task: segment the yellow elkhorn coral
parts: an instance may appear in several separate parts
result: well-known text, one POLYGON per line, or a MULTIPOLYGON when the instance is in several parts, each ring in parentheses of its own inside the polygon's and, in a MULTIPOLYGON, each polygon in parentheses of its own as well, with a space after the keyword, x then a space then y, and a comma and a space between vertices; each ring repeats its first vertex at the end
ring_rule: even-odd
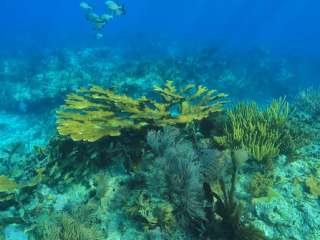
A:
POLYGON ((190 84, 180 90, 174 86, 173 81, 167 81, 164 87, 155 87, 154 91, 161 96, 162 101, 157 101, 143 97, 135 99, 125 95, 119 95, 110 90, 95 86, 88 89, 80 89, 78 93, 68 95, 64 106, 57 113, 57 128, 59 133, 65 136, 69 136, 75 141, 83 140, 93 142, 106 136, 117 136, 121 135, 121 130, 128 129, 140 129, 146 126, 156 126, 160 127, 168 125, 182 124, 206 118, 212 113, 221 111, 224 103, 222 100, 226 95, 222 93, 217 94, 215 90, 209 90, 205 87, 201 86, 196 87, 190 84))

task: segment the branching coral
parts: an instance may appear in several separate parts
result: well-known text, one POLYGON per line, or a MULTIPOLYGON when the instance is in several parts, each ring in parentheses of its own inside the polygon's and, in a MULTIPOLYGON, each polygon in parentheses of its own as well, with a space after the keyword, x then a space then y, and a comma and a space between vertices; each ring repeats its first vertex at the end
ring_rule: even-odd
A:
POLYGON ((216 142, 226 147, 233 149, 240 149, 242 148, 248 151, 253 158, 258 161, 261 161, 271 166, 272 160, 281 153, 287 153, 292 150, 289 146, 285 146, 290 143, 291 136, 287 126, 290 111, 289 106, 285 99, 281 98, 277 100, 274 100, 266 110, 261 111, 255 103, 247 104, 241 103, 227 113, 227 123, 224 131, 226 136, 215 138, 216 142))
POLYGON ((146 126, 155 126, 160 127, 168 125, 182 124, 206 118, 212 113, 221 111, 224 101, 221 100, 227 95, 222 93, 218 95, 215 90, 209 90, 202 86, 195 87, 194 85, 190 84, 183 88, 178 90, 174 85, 172 81, 168 81, 164 87, 155 87, 154 90, 162 99, 162 101, 157 101, 143 97, 135 99, 125 95, 120 95, 115 93, 110 90, 95 86, 88 89, 80 89, 77 94, 70 94, 67 98, 64 106, 58 113, 57 127, 60 135, 70 136, 73 140, 77 141, 81 140, 93 142, 106 136, 120 136, 122 130, 135 129, 140 129, 146 126))
POLYGON ((172 231, 175 225, 176 221, 175 217, 173 213, 173 208, 169 202, 156 198, 152 198, 145 192, 141 192, 135 196, 137 197, 133 203, 128 206, 127 211, 129 215, 137 218, 142 221, 145 230, 156 229, 154 228, 159 228, 167 232, 172 231))

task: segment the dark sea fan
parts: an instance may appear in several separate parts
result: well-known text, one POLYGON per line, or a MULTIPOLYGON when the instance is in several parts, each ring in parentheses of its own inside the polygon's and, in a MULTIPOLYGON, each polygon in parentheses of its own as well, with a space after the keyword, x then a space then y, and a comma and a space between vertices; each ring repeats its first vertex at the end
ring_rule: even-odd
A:
POLYGON ((162 156, 167 148, 175 145, 180 132, 179 131, 178 129, 174 127, 168 126, 163 129, 163 131, 149 131, 147 135, 147 143, 158 156, 162 156))
POLYGON ((200 160, 201 167, 201 171, 203 175, 204 181, 210 183, 214 182, 221 178, 223 178, 228 170, 228 166, 230 166, 231 162, 232 162, 230 153, 228 150, 224 151, 220 151, 212 149, 206 149, 201 152, 201 162, 200 160))
POLYGON ((159 131, 150 131, 147 138, 149 144, 157 155, 157 158, 155 159, 154 176, 150 184, 153 185, 154 189, 160 193, 164 194, 169 202, 173 204, 175 213, 180 224, 185 227, 193 223, 198 223, 205 219, 205 214, 203 208, 203 197, 201 177, 200 165, 197 161, 197 155, 193 148, 191 142, 182 139, 178 137, 180 133, 176 128, 165 128, 163 132, 159 131))

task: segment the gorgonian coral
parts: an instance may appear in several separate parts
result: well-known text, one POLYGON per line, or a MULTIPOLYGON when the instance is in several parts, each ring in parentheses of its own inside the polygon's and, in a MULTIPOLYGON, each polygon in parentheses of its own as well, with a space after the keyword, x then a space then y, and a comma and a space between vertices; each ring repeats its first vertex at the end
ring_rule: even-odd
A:
POLYGON ((203 206, 204 195, 202 189, 202 177, 200 165, 198 158, 199 157, 193 147, 191 142, 181 138, 179 130, 172 127, 166 127, 163 132, 161 131, 151 131, 148 133, 147 140, 153 151, 156 155, 153 177, 149 178, 149 184, 154 191, 163 196, 172 204, 174 213, 179 222, 183 226, 187 226, 192 223, 198 223, 205 220, 205 214, 203 206))
POLYGON ((184 138, 183 134, 177 129, 173 127, 167 127, 160 131, 149 131, 147 137, 147 141, 153 152, 156 156, 151 172, 147 174, 147 180, 149 187, 149 192, 154 196, 163 198, 171 204, 173 208, 173 213, 179 225, 186 229, 200 239, 248 239, 261 240, 265 239, 262 233, 253 227, 244 223, 241 219, 243 215, 241 209, 241 205, 236 198, 236 192, 237 174, 239 166, 247 157, 243 150, 224 152, 220 152, 205 148, 198 151, 190 141, 184 138), (221 188, 215 192, 209 183, 213 181, 221 188), (211 154, 211 160, 208 159, 211 154))
POLYGON ((103 240, 104 238, 103 233, 96 227, 86 222, 81 222, 72 215, 67 213, 63 213, 57 212, 59 213, 55 213, 42 216, 35 225, 31 232, 35 239, 60 240, 71 240, 69 239, 78 240, 103 240))
POLYGON ((181 89, 177 89, 174 85, 172 81, 168 81, 164 87, 155 87, 154 92, 161 96, 162 101, 158 101, 143 97, 135 99, 125 95, 119 95, 110 90, 95 86, 88 89, 80 89, 77 94, 72 93, 68 96, 62 109, 58 111, 57 129, 60 134, 66 136, 70 136, 73 140, 77 141, 81 140, 93 142, 106 136, 120 136, 122 130, 135 129, 140 129, 146 126, 152 126, 161 127, 169 125, 182 124, 206 118, 212 113, 221 111, 224 103, 223 99, 226 95, 222 93, 217 94, 215 90, 209 90, 205 87, 201 86, 196 87, 190 84, 181 89))
POLYGON ((216 142, 230 149, 244 149, 249 152, 252 158, 258 161, 266 163, 271 166, 272 160, 281 153, 284 154, 289 153, 291 150, 288 145, 291 139, 290 132, 288 128, 288 122, 290 109, 286 99, 281 98, 273 101, 264 111, 259 109, 256 103, 246 104, 242 103, 238 104, 235 108, 227 112, 227 123, 224 132, 225 135, 221 137, 215 137, 216 142))

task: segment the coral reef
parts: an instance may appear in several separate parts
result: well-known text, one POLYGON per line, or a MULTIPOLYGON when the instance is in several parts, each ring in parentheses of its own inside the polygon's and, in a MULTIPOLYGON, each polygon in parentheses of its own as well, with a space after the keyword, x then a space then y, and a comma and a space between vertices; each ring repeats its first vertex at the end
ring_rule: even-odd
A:
POLYGON ((133 203, 128 205, 127 211, 129 216, 135 219, 142 221, 144 226, 144 230, 150 230, 158 228, 163 229, 164 232, 169 232, 169 233, 173 231, 173 227, 176 223, 176 219, 174 215, 174 211, 173 207, 169 202, 161 200, 162 199, 152 198, 148 197, 148 192, 141 192, 137 197, 133 203))
POLYGON ((14 181, 9 179, 8 177, 4 176, 0 176, 0 192, 8 192, 6 193, 15 192, 13 191, 17 190, 19 185, 14 181))
POLYGON ((2 81, 0 124, 0 161, 0 229, 7 239, 12 236, 31 239, 177 239, 181 240, 206 239, 266 239, 265 235, 271 239, 319 239, 320 233, 319 195, 320 151, 319 143, 318 88, 302 91, 297 97, 290 95, 273 101, 269 106, 263 107, 266 100, 285 94, 294 93, 307 80, 300 76, 295 64, 288 58, 276 58, 264 51, 253 51, 249 54, 223 52, 218 49, 205 49, 199 52, 165 55, 162 48, 159 55, 148 54, 142 49, 135 48, 129 53, 119 49, 105 47, 76 50, 63 50, 21 59, 0 59, 0 77, 2 81), (236 105, 239 99, 264 100, 249 104, 240 103, 227 111, 221 111, 225 101, 220 91, 231 93, 231 98, 236 105), (54 112, 67 95, 66 105, 58 110, 58 127, 62 127, 62 136, 54 131, 54 112), (89 123, 91 127, 83 133, 83 126, 89 123), (208 90, 213 83, 218 92, 208 90), (166 83, 164 79, 175 79, 174 85, 171 80, 166 83))
POLYGON ((194 85, 190 84, 179 90, 174 85, 172 81, 168 81, 164 87, 155 87, 154 91, 160 95, 163 101, 159 102, 143 97, 139 99, 134 99, 124 95, 119 95, 109 90, 94 86, 89 89, 81 89, 78 94, 70 94, 66 100, 66 102, 62 109, 58 112, 57 128, 60 134, 65 136, 69 136, 76 141, 83 140, 93 142, 107 136, 119 136, 123 130, 140 129, 147 126, 162 127, 168 125, 182 124, 206 118, 209 114, 221 111, 224 103, 222 99, 227 95, 223 94, 216 94, 216 90, 209 90, 202 86, 195 87, 194 85))
POLYGON ((320 182, 318 178, 313 176, 309 176, 311 177, 307 178, 305 183, 308 189, 309 193, 316 197, 320 197, 320 190, 319 185, 320 187, 320 182))
POLYGON ((248 104, 241 103, 231 110, 227 111, 227 122, 224 132, 225 136, 219 137, 215 137, 216 142, 221 145, 231 149, 239 149, 243 148, 248 151, 253 159, 263 163, 268 167, 272 166, 272 160, 280 154, 292 154, 296 150, 293 140, 292 132, 288 126, 289 115, 290 111, 288 103, 285 99, 279 99, 274 101, 264 110, 259 110, 258 106, 254 103, 248 104))
POLYGON ((19 187, 19 185, 14 181, 5 176, 0 176, 0 199, 1 209, 6 208, 9 206, 14 204, 15 200, 15 191, 17 191, 19 187))
POLYGON ((241 222, 242 210, 241 204, 237 201, 235 197, 236 189, 237 173, 239 166, 234 157, 232 160, 232 169, 230 185, 230 189, 225 188, 227 187, 224 179, 220 178, 219 181, 220 189, 222 193, 221 196, 217 193, 213 192, 207 184, 204 185, 204 189, 211 202, 213 197, 215 197, 217 201, 215 208, 215 212, 221 217, 221 222, 217 222, 216 220, 212 219, 209 223, 209 231, 205 234, 213 237, 220 234, 223 238, 233 240, 251 239, 254 240, 262 240, 266 239, 265 234, 251 225, 247 225, 241 222))
POLYGON ((204 197, 202 191, 202 186, 200 166, 196 152, 193 149, 191 142, 179 139, 179 131, 176 129, 168 127, 163 132, 158 132, 152 131, 148 133, 147 141, 157 155, 157 158, 155 159, 156 165, 154 176, 149 184, 157 188, 159 193, 167 197, 166 198, 173 206, 175 214, 179 220, 179 224, 186 226, 192 222, 199 223, 205 219, 205 214, 203 208, 204 197))
POLYGON ((120 137, 112 139, 108 138, 97 141, 92 143, 88 142, 74 141, 67 137, 56 135, 51 138, 48 145, 45 148, 39 149, 38 158, 41 159, 46 164, 47 184, 69 184, 67 183, 78 181, 84 177, 90 175, 91 172, 110 165, 115 162, 120 167, 129 173, 133 169, 136 163, 141 158, 144 142, 140 140, 143 136, 131 134, 130 137, 120 137))
POLYGON ((18 206, 22 204, 25 200, 29 199, 29 194, 33 192, 38 185, 38 184, 42 182, 43 178, 43 174, 44 170, 42 169, 37 169, 36 171, 36 175, 32 178, 27 181, 28 182, 19 183, 12 179, 6 176, 0 176, 0 208, 3 209, 8 209, 13 206, 18 205, 18 206))
POLYGON ((256 173, 252 178, 248 187, 248 191, 252 196, 254 198, 268 197, 272 197, 272 190, 274 182, 272 176, 268 176, 260 173, 256 173))
POLYGON ((246 160, 247 156, 243 151, 234 152, 231 156, 226 153, 212 155, 211 162, 218 169, 203 170, 204 163, 208 163, 208 153, 215 153, 209 149, 204 148, 196 150, 191 142, 182 138, 179 130, 171 127, 167 127, 161 132, 152 131, 148 133, 147 141, 156 155, 154 172, 148 182, 149 186, 153 191, 164 196, 173 206, 174 213, 179 221, 178 224, 204 239, 213 239, 220 237, 227 239, 265 239, 264 234, 252 226, 245 225, 240 219, 242 214, 240 205, 235 197, 236 190, 237 172, 240 164, 246 160), (213 178, 220 186, 220 191, 217 192, 213 191, 208 181, 213 181, 213 178), (230 191, 226 189, 226 182, 231 169, 230 191), (209 176, 216 173, 215 177, 209 176), (224 164, 218 163, 224 160, 224 164), (227 165, 229 160, 230 165, 227 165))
POLYGON ((305 90, 304 90, 299 93, 295 100, 295 104, 298 109, 308 115, 312 118, 319 119, 320 115, 320 89, 314 89, 310 88, 305 90))
POLYGON ((221 91, 229 93, 235 99, 265 99, 265 96, 276 97, 298 91, 308 79, 298 71, 304 63, 284 56, 280 58, 273 56, 271 52, 259 49, 255 49, 242 53, 225 51, 216 47, 202 49, 197 52, 171 55, 163 53, 162 44, 158 43, 161 50, 160 54, 153 55, 155 45, 153 44, 152 54, 147 47, 125 49, 106 47, 80 49, 76 50, 64 49, 52 51, 47 53, 35 52, 30 56, 26 54, 22 57, 0 59, 0 75, 2 80, 2 88, 0 92, 2 99, 0 107, 14 112, 35 112, 40 113, 59 106, 68 92, 74 91, 80 87, 92 84, 107 87, 113 87, 132 96, 148 92, 155 85, 163 84, 165 79, 175 79, 180 86, 185 82, 208 86, 214 86, 221 91))
POLYGON ((102 232, 95 228, 95 226, 91 226, 81 221, 86 219, 78 219, 74 218, 70 215, 65 213, 61 213, 59 214, 52 214, 39 221, 33 230, 34 239, 62 240, 101 240, 105 239, 103 236, 102 232))

